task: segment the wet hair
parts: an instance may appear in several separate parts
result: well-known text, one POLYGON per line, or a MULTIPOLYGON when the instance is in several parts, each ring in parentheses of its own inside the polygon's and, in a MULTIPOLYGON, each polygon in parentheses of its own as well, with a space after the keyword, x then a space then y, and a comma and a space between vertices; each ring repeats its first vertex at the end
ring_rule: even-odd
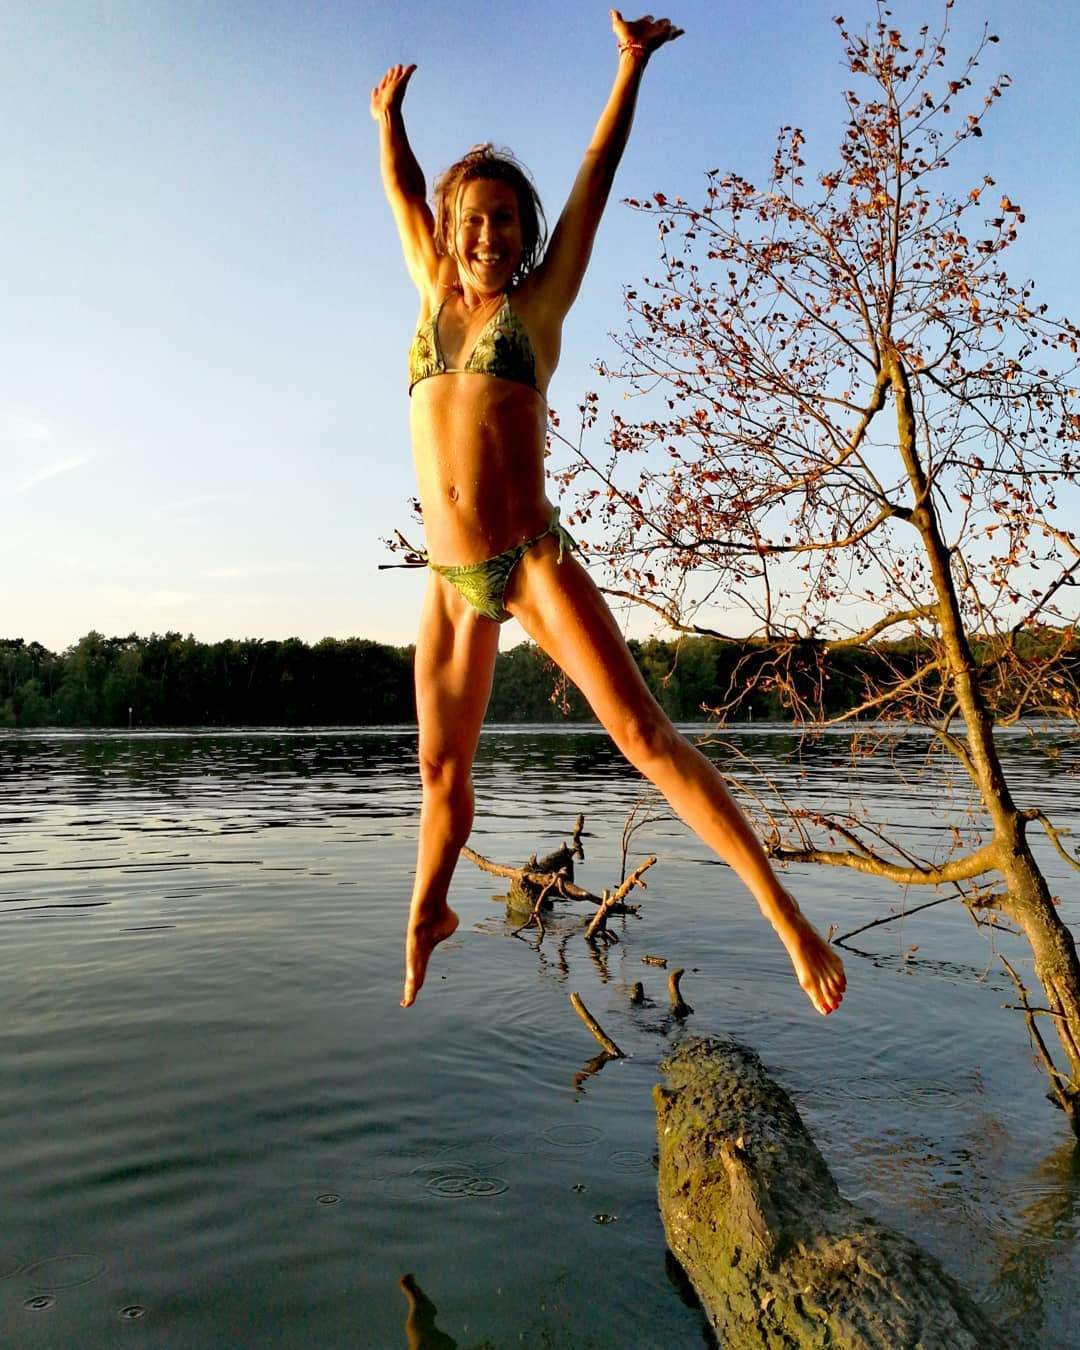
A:
POLYGON ((494 180, 508 184, 515 191, 523 240, 523 256, 512 278, 512 285, 518 286, 537 265, 546 243, 547 226, 539 196, 527 170, 507 150, 497 151, 489 142, 475 146, 440 175, 434 184, 435 207, 435 240, 438 253, 452 257, 458 205, 464 184, 478 180, 494 180))

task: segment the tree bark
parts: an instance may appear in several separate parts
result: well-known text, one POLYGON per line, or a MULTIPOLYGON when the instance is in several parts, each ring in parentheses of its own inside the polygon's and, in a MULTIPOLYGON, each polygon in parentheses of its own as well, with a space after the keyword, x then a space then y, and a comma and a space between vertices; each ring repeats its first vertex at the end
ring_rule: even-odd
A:
POLYGON ((778 1350, 782 1347, 846 1347, 852 1350, 894 1350, 905 1345, 923 1350, 1004 1350, 1008 1343, 965 1290, 928 1253, 845 1200, 789 1097, 767 1076, 756 1053, 733 1042, 704 1038, 685 1041, 662 1066, 666 1080, 654 1089, 660 1150, 659 1203, 669 1246, 686 1271, 726 1350, 778 1350))
POLYGON ((1080 963, 1072 933, 1060 918, 1043 875, 1031 854, 1029 846, 1021 833, 1021 843, 1002 859, 1001 869, 1009 891, 999 906, 1025 935, 1033 953, 1035 975, 1042 987, 1053 1026, 1068 1062, 1068 1074, 1059 1073, 1046 1054, 1044 1066, 1050 1079, 1052 1096, 1065 1112, 1075 1133, 1080 1137, 1080 963))
POLYGON ((1020 926, 1032 948, 1035 972, 1044 990, 1056 1032, 1068 1063, 1068 1073, 1058 1072, 1047 1052, 1041 1054, 1050 1082, 1053 1099, 1063 1108, 1075 1133, 1080 1137, 1080 964, 1072 934, 1059 917, 1044 877, 1026 840, 1026 820, 1014 802, 995 746, 993 719, 979 684, 979 672, 964 626, 947 544, 943 537, 918 449, 915 416, 906 368, 887 334, 882 341, 883 363, 891 381, 896 410, 899 448, 916 504, 910 520, 919 531, 938 602, 937 611, 950 682, 967 734, 965 760, 992 823, 992 847, 997 867, 1006 882, 1008 894, 998 906, 1020 926))

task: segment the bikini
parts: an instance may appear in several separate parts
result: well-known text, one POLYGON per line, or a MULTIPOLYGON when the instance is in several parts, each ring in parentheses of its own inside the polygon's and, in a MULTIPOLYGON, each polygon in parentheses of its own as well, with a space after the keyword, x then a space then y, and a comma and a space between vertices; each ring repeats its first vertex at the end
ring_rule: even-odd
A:
POLYGON ((536 383, 534 353, 527 333, 519 318, 510 307, 508 295, 504 295, 501 307, 484 327, 464 367, 452 368, 447 366, 438 336, 438 320, 449 296, 443 300, 430 318, 419 325, 409 352, 409 394, 420 380, 444 373, 468 373, 492 376, 523 383, 540 392, 536 383))
MULTIPOLYGON (((502 306, 483 329, 464 367, 452 368, 446 364, 438 337, 438 321, 447 299, 443 300, 430 318, 419 325, 409 352, 409 394, 420 380, 446 373, 464 373, 482 375, 523 383, 540 392, 536 383, 534 352, 526 330, 504 294, 502 306)), ((505 607, 505 592, 511 573, 524 554, 549 535, 554 535, 559 542, 558 563, 562 562, 564 549, 578 546, 559 522, 559 508, 555 508, 547 528, 537 535, 518 544, 493 557, 468 565, 437 565, 423 554, 429 568, 447 579, 480 614, 501 623, 512 617, 505 607)))

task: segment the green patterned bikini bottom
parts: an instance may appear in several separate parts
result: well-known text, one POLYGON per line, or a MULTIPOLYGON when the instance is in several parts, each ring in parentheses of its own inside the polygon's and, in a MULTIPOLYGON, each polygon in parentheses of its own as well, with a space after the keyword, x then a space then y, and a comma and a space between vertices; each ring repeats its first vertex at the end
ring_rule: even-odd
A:
POLYGON ((565 548, 577 549, 577 545, 571 536, 559 522, 560 510, 556 507, 547 528, 539 534, 493 557, 473 564, 457 565, 441 565, 428 561, 431 570, 446 578, 479 613, 500 623, 512 617, 504 605, 506 588, 511 573, 526 552, 549 535, 554 535, 559 542, 558 563, 562 562, 565 548))

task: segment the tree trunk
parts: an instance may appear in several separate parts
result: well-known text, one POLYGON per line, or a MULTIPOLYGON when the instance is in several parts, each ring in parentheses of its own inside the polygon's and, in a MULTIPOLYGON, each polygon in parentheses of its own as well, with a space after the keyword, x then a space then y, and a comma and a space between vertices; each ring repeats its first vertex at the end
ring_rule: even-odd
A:
POLYGON ((895 400, 899 446, 915 502, 910 520, 920 533, 937 601, 938 618, 951 687, 968 735, 963 759, 991 820, 998 868, 1009 892, 997 906, 1017 923, 1031 944, 1036 974, 1044 991, 1049 1012, 1068 1062, 1068 1074, 1057 1071, 1036 1027, 1034 1012, 1028 1019, 1050 1081, 1053 1097, 1065 1111, 1076 1134, 1080 1137, 1080 968, 1073 936, 1057 914, 1043 875, 1027 843, 1024 820, 1013 799, 995 746, 993 719, 979 683, 979 673, 964 626, 950 559, 918 451, 915 418, 906 368, 887 334, 882 342, 884 367, 888 372, 895 400))
POLYGON ((659 1203, 669 1246, 687 1273, 726 1350, 828 1346, 862 1350, 893 1350, 904 1345, 926 1350, 1001 1350, 1008 1344, 969 1295, 929 1254, 845 1200, 789 1097, 765 1073, 755 1052, 731 1042, 709 1038, 685 1041, 662 1066, 666 1081, 654 1089, 660 1150, 659 1203))
MULTIPOLYGON (((1053 1097, 1065 1111, 1076 1134, 1080 1138, 1080 965, 1072 933, 1060 918, 1043 875, 1032 855, 1025 839, 1002 862, 1001 868, 1009 892, 999 905, 1025 935, 1033 953, 1035 974, 1044 992, 1047 1009, 1068 1063, 1068 1073, 1056 1071, 1042 1043, 1039 1050, 1051 1083, 1053 1097)), ((1030 1014, 1029 1025, 1036 1032, 1035 1014, 1030 1014)))

